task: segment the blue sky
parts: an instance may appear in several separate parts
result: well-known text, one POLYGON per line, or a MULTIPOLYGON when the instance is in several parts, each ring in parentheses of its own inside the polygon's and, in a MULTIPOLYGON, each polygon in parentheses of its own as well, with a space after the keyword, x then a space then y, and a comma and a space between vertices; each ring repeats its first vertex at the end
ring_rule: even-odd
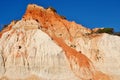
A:
POLYGON ((3 0, 1 1, 0 2, 0 30, 4 24, 8 24, 13 20, 17 20, 21 19, 21 18, 25 12, 26 8, 29 3, 32 3, 40 5, 44 7, 52 6, 53 7, 57 10, 58 14, 66 16, 66 18, 70 21, 74 21, 85 26, 89 28, 102 27, 113 27, 117 33, 119 31, 120 33, 120 0, 3 0))

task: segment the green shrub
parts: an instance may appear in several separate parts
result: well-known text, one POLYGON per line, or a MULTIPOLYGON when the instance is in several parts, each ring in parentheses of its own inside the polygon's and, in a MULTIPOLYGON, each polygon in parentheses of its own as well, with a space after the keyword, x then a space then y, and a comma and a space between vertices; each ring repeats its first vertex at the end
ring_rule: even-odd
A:
POLYGON ((15 25, 19 20, 14 20, 15 21, 15 25))
POLYGON ((54 12, 58 12, 54 9, 56 8, 54 8, 50 6, 51 7, 46 8, 48 9, 48 8, 52 10, 54 12))
POLYGON ((115 32, 112 34, 119 36, 120 36, 120 32, 115 32))
POLYGON ((61 15, 59 16, 63 19, 66 19, 66 17, 61 15))
POLYGON ((102 28, 104 29, 100 29, 95 33, 106 33, 113 34, 113 28, 102 28))
POLYGON ((3 29, 7 27, 9 25, 7 24, 3 26, 3 29))

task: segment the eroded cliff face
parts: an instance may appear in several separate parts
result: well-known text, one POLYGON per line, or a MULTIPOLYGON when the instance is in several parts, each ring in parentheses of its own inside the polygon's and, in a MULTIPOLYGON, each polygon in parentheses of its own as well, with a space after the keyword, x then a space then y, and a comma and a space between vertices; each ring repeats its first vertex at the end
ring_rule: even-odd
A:
POLYGON ((34 20, 30 21, 26 21, 24 24, 25 21, 20 21, 15 25, 14 25, 12 29, 3 34, 0 40, 0 44, 1 44, 0 48, 1 60, 1 72, 2 70, 1 76, 4 76, 10 79, 24 79, 30 76, 31 75, 35 75, 39 77, 40 78, 47 80, 54 80, 58 78, 58 80, 71 79, 75 78, 77 80, 77 76, 76 78, 70 69, 69 64, 66 58, 63 50, 53 42, 49 36, 38 28, 40 26, 37 26, 36 25, 34 20), (25 23, 29 23, 31 24, 29 24, 31 28, 25 28, 29 25, 28 24, 25 23), (21 26, 22 24, 22 28, 21 26), (35 25, 36 27, 35 29, 35 25))
POLYGON ((59 15, 53 10, 51 8, 45 9, 42 7, 32 4, 28 5, 28 6, 25 14, 21 20, 16 22, 14 21, 4 29, 0 32, 0 77, 1 79, 16 80, 20 79, 21 80, 119 80, 120 78, 120 45, 120 37, 107 34, 91 34, 91 30, 86 28, 81 25, 77 24, 74 22, 69 22, 59 15))

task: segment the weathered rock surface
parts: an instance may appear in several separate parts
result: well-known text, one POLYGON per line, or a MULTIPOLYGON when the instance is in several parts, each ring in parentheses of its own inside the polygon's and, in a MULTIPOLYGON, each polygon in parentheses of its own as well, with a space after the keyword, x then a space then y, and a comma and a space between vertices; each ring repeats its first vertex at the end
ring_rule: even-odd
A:
POLYGON ((66 20, 59 15, 55 12, 51 8, 45 9, 42 7, 32 4, 28 6, 26 12, 22 19, 22 20, 16 22, 14 21, 4 29, 0 32, 0 79, 3 80, 120 80, 120 47, 120 37, 107 34, 92 34, 90 29, 88 29, 74 22, 70 22, 66 20))

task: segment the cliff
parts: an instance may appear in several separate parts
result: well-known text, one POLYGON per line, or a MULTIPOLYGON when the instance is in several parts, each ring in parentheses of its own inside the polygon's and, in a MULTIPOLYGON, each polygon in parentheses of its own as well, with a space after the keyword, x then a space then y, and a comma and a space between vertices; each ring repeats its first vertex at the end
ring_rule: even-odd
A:
POLYGON ((84 26, 77 24, 74 22, 70 22, 61 16, 57 14, 55 10, 51 8, 44 9, 43 7, 38 6, 34 4, 29 4, 31 5, 28 5, 27 9, 22 19, 18 21, 14 21, 0 32, 0 79, 2 80, 6 79, 7 80, 19 80, 17 79, 24 80, 119 80, 120 78, 120 45, 120 37, 112 35, 106 34, 107 33, 99 34, 94 33, 89 29, 84 27, 84 26))

